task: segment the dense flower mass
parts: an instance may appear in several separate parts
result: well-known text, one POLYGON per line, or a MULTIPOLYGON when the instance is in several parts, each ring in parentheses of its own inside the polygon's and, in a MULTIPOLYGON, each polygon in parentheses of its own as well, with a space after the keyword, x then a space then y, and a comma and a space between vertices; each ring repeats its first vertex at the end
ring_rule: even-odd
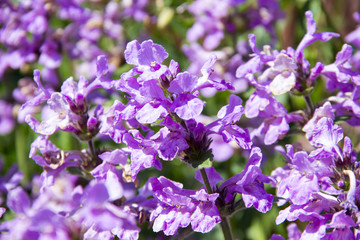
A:
POLYGON ((184 2, 136 0, 129 1, 43 0, 12 1, 7 0, 0 2, 0 83, 0 181, 0 239, 184 239, 193 234, 194 238, 205 233, 205 238, 233 240, 237 237, 253 239, 360 239, 360 166, 359 162, 360 88, 360 13, 353 12, 354 24, 343 31, 334 23, 329 9, 337 9, 332 1, 310 4, 298 1, 230 0, 221 1, 197 0, 184 2), (301 15, 304 23, 296 24, 301 15))

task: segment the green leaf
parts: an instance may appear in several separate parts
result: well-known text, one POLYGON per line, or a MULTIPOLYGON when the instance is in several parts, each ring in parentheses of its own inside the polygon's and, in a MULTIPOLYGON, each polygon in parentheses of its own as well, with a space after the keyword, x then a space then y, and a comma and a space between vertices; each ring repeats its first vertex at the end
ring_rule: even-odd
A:
POLYGON ((198 166, 199 169, 204 168, 210 168, 212 166, 212 162, 210 158, 208 158, 208 159, 203 162, 203 163, 198 166))

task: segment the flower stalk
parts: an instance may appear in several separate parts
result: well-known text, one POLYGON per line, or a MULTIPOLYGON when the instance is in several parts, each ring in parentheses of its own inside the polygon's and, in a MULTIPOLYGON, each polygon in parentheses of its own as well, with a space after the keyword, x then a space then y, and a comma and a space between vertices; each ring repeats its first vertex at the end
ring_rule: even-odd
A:
POLYGON ((97 162, 98 157, 97 157, 95 148, 94 143, 92 139, 91 139, 87 141, 91 154, 93 160, 97 162))
MULTIPOLYGON (((231 227, 227 216, 222 216, 221 214, 221 220, 220 224, 224 237, 225 240, 232 240, 234 239, 232 233, 231 227)), ((211 188, 211 186, 205 170, 204 168, 201 168, 200 171, 201 174, 207 191, 210 194, 214 193, 213 192, 211 188)), ((219 206, 217 206, 219 210, 220 214, 221 212, 219 206)))
POLYGON ((312 116, 315 110, 315 108, 310 96, 311 95, 303 95, 304 99, 306 103, 306 105, 311 116, 312 116))

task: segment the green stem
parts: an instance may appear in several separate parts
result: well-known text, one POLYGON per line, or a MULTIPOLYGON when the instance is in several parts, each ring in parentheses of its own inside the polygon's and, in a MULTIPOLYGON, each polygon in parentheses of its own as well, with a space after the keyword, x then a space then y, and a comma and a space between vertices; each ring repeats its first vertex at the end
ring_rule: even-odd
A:
POLYGON ((89 141, 87 142, 93 159, 93 161, 98 162, 98 156, 96 154, 95 147, 92 139, 89 139, 91 140, 87 140, 89 141))
MULTIPOLYGON (((224 237, 225 240, 233 240, 233 238, 230 224, 228 218, 225 216, 221 216, 221 221, 220 226, 221 226, 224 237)), ((207 191, 210 194, 214 193, 213 192, 211 188, 211 186, 205 170, 204 168, 201 168, 200 171, 201 174, 207 191)), ((220 210, 218 211, 221 212, 219 206, 216 207, 220 210)))
POLYGON ((24 179, 23 177, 22 183, 27 183, 30 179, 30 173, 29 164, 27 161, 26 148, 25 150, 26 144, 26 139, 22 126, 17 126, 15 129, 16 141, 15 139, 16 157, 17 163, 20 171, 24 174, 24 179))
POLYGON ((200 171, 201 174, 205 185, 206 189, 209 194, 212 194, 213 193, 211 187, 209 180, 206 173, 205 168, 201 168, 200 171))
POLYGON ((242 199, 238 201, 233 205, 229 206, 230 205, 225 206, 222 210, 222 215, 230 217, 239 211, 246 209, 245 205, 242 199))
POLYGON ((178 229, 177 234, 170 239, 174 240, 182 240, 188 237, 194 233, 194 232, 191 226, 187 226, 189 227, 183 228, 178 229))
POLYGON ((312 116, 314 112, 315 108, 310 96, 311 95, 305 95, 303 96, 306 103, 308 109, 311 115, 312 116))

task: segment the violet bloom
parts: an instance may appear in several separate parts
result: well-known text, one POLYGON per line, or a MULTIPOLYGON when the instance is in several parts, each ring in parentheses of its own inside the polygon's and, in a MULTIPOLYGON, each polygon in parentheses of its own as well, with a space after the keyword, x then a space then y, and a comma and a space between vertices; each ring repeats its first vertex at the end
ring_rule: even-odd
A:
MULTIPOLYGON (((159 146, 157 150, 160 157, 164 160, 172 160, 176 157, 180 155, 184 150, 188 149, 191 143, 186 140, 190 138, 190 135, 192 135, 191 130, 184 128, 180 123, 174 122, 168 115, 160 125, 166 126, 160 130, 153 138, 158 142, 159 142, 159 146)), ((195 148, 199 147, 194 144, 193 147, 195 148)), ((186 123, 187 126, 190 125, 186 123)))
POLYGON ((129 72, 123 73, 120 80, 115 83, 115 88, 128 94, 131 98, 128 104, 128 108, 133 108, 133 118, 144 124, 149 124, 155 122, 160 117, 164 117, 168 115, 168 109, 171 102, 168 95, 164 93, 163 87, 168 88, 170 81, 174 78, 177 73, 176 63, 172 61, 169 67, 161 64, 168 55, 164 48, 158 44, 154 44, 151 40, 144 41, 141 45, 135 40, 129 43, 128 42, 125 52, 125 58, 128 64, 135 65, 129 72))
POLYGON ((151 67, 154 62, 160 64, 168 57, 168 55, 163 47, 157 44, 154 44, 152 40, 148 40, 143 42, 140 44, 135 40, 132 41, 128 43, 124 55, 125 53, 125 58, 128 64, 130 64, 141 67, 151 67))
POLYGON ((182 51, 187 55, 187 58, 192 62, 187 70, 191 73, 194 74, 200 74, 200 70, 206 61, 213 55, 214 55, 221 61, 225 60, 226 59, 226 55, 224 52, 220 51, 209 51, 205 50, 202 46, 195 42, 196 43, 192 43, 189 45, 185 45, 182 47, 182 51))
MULTIPOLYGON (((105 184, 100 181, 91 181, 84 191, 80 199, 81 204, 72 218, 77 222, 81 222, 87 231, 84 235, 107 236, 111 239, 116 236, 120 239, 130 239, 134 240, 138 238, 140 229, 136 226, 135 214, 131 213, 129 209, 121 208, 111 203, 110 201, 116 200, 111 198, 108 187, 113 187, 113 186, 105 184)), ((123 194, 119 194, 116 199, 121 196, 123 194)))
POLYGON ((313 116, 304 126, 302 130, 305 132, 306 132, 306 136, 310 142, 312 139, 312 133, 321 118, 325 117, 330 119, 334 120, 335 118, 334 110, 330 102, 326 102, 323 106, 320 107, 315 110, 313 116))
POLYGON ((222 136, 213 134, 212 136, 211 134, 211 140, 212 140, 209 147, 211 149, 213 156, 214 161, 222 162, 227 160, 231 158, 231 156, 233 156, 235 150, 237 146, 237 145, 229 143, 227 143, 223 140, 222 136))
POLYGON ((227 83, 223 80, 212 79, 211 75, 213 71, 213 67, 217 59, 215 55, 212 55, 204 64, 201 69, 202 76, 199 78, 187 72, 179 73, 176 78, 171 81, 169 86, 168 91, 173 93, 177 95, 177 96, 170 107, 170 110, 176 113, 181 119, 187 120, 199 116, 202 111, 204 104, 198 97, 198 90, 206 88, 212 88, 217 90, 222 91, 230 89, 234 89, 231 84, 227 83))
POLYGON ((350 112, 348 113, 350 116, 352 115, 359 119, 360 115, 360 105, 359 101, 360 97, 360 87, 356 86, 355 86, 352 91, 350 97, 346 97, 341 99, 341 100, 345 100, 340 103, 340 106, 350 112))
POLYGON ((304 49, 305 48, 314 42, 319 40, 322 41, 329 41, 332 37, 337 37, 341 36, 337 33, 328 32, 316 33, 317 28, 316 23, 313 18, 313 15, 311 11, 307 11, 305 14, 306 20, 306 24, 307 32, 301 41, 296 49, 295 54, 295 59, 299 62, 300 55, 301 56, 304 49))
MULTIPOLYGON (((359 49, 360 49, 360 42, 358 38, 358 37, 360 34, 360 26, 358 26, 355 30, 347 35, 345 39, 346 41, 347 42, 353 44, 359 49)), ((354 12, 353 15, 354 20, 358 22, 359 25, 360 23, 360 14, 358 12, 354 12)))
MULTIPOLYGON (((23 173, 19 171, 17 166, 16 165, 12 165, 10 169, 4 175, 0 177, 0 193, 6 194, 12 189, 13 189, 18 186, 21 181, 23 178, 23 173)), ((0 170, 3 170, 3 161, 0 157, 0 170)))
POLYGON ((0 228, 3 232, 2 237, 6 238, 23 239, 27 238, 36 239, 40 238, 63 239, 72 239, 72 232, 70 222, 63 216, 56 213, 45 207, 38 208, 31 204, 31 200, 25 191, 20 187, 18 187, 9 192, 7 201, 7 205, 11 211, 16 214, 12 220, 1 223, 0 228))
POLYGON ((199 116, 203 109, 204 103, 198 98, 196 92, 195 95, 192 94, 197 84, 197 77, 186 72, 185 72, 177 75, 177 76, 170 84, 169 91, 173 93, 178 94, 178 97, 174 101, 170 107, 170 110, 174 112, 181 118, 185 120, 188 120, 197 116, 199 116))
POLYGON ((99 155, 99 158, 104 161, 95 167, 90 173, 96 179, 103 182, 106 187, 107 187, 109 196, 109 200, 112 201, 119 199, 123 196, 127 198, 130 197, 132 198, 134 194, 132 189, 126 189, 130 183, 128 185, 123 181, 131 182, 134 180, 128 177, 130 176, 129 170, 130 166, 127 162, 130 153, 122 149, 116 149, 110 152, 105 152, 99 155))
POLYGON ((207 129, 208 129, 210 133, 214 133, 218 134, 222 136, 225 142, 229 143, 231 141, 235 141, 241 148, 246 149, 251 148, 252 142, 251 142, 249 133, 247 129, 243 129, 239 127, 236 123, 240 120, 241 116, 244 112, 244 108, 241 106, 242 102, 241 98, 235 95, 231 95, 229 105, 222 107, 219 111, 217 115, 219 119, 207 125, 207 129))
POLYGON ((131 70, 123 74, 120 80, 115 83, 115 88, 127 93, 131 97, 127 107, 134 109, 133 115, 137 121, 143 124, 149 124, 153 123, 160 118, 165 118, 169 113, 174 113, 183 120, 188 120, 199 116, 202 111, 204 104, 198 97, 200 89, 211 87, 220 90, 232 89, 232 86, 224 81, 212 80, 211 75, 216 59, 214 55, 203 64, 201 71, 202 75, 200 78, 188 72, 178 73, 178 65, 175 61, 171 61, 169 67, 162 65, 163 60, 169 56, 162 46, 155 44, 150 40, 145 41, 140 44, 135 40, 127 44, 125 52, 125 58, 128 64, 136 65, 131 70))
POLYGON ((217 48, 224 35, 224 31, 223 33, 224 25, 222 19, 226 17, 228 13, 228 9, 232 7, 232 5, 237 5, 241 3, 234 3, 228 0, 219 2, 210 1, 206 0, 197 0, 192 3, 188 8, 191 13, 195 16, 196 20, 195 24, 188 30, 187 35, 187 40, 190 42, 195 42, 200 38, 204 37, 204 41, 203 44, 206 49, 211 50, 217 48))
POLYGON ((148 16, 148 13, 147 13, 145 8, 147 7, 149 3, 148 0, 135 0, 133 1, 126 1, 121 3, 121 7, 124 9, 122 14, 126 17, 131 17, 137 21, 142 22, 140 21, 144 21, 148 16))
POLYGON ((149 138, 144 138, 138 130, 132 130, 128 133, 124 135, 124 141, 127 145, 127 148, 130 152, 131 165, 130 163, 131 171, 131 175, 133 179, 135 179, 139 171, 145 169, 145 168, 156 167, 157 169, 161 169, 161 163, 157 156, 158 152, 157 151, 158 145, 153 139, 149 138))
POLYGON ((31 148, 29 156, 31 158, 40 166, 45 170, 41 173, 42 189, 48 186, 54 185, 55 177, 68 167, 78 167, 88 161, 86 156, 87 155, 79 151, 66 151, 61 150, 51 143, 49 136, 41 135, 34 140, 35 141, 31 144, 31 148), (41 155, 36 154, 37 150, 40 150, 41 155))
MULTIPOLYGON (((288 153, 284 156, 288 159, 290 168, 279 168, 272 172, 272 176, 277 180, 281 179, 277 186, 277 196, 281 197, 285 200, 289 200, 293 203, 297 205, 301 205, 306 204, 310 200, 313 193, 317 193, 320 189, 320 187, 318 182, 320 177, 326 176, 329 172, 326 166, 319 166, 318 162, 308 156, 306 152, 302 151, 294 153, 294 149, 291 145, 287 145, 287 151, 288 153)), ((281 205, 286 202, 282 201, 278 203, 281 205)))
POLYGON ((270 88, 270 91, 275 95, 283 94, 295 88, 296 89, 301 92, 305 90, 304 87, 312 86, 314 80, 321 72, 323 65, 317 64, 310 71, 310 63, 304 58, 303 50, 315 41, 327 41, 334 37, 338 37, 339 34, 328 32, 316 33, 316 24, 312 16, 312 11, 306 11, 307 28, 307 32, 298 46, 295 50, 290 47, 286 50, 278 51, 270 51, 269 47, 264 47, 264 51, 261 52, 257 49, 254 35, 249 35, 249 43, 255 55, 246 63, 242 65, 237 69, 236 76, 241 77, 247 76, 247 78, 254 77, 248 75, 258 72, 265 65, 271 66, 258 77, 258 80, 249 79, 250 83, 256 81, 258 82, 266 88, 270 88))
POLYGON ((343 138, 343 129, 339 126, 334 124, 332 119, 323 117, 318 122, 310 137, 312 139, 311 144, 318 148, 310 154, 315 157, 315 156, 319 157, 323 155, 333 154, 338 156, 342 158, 341 150, 337 145, 339 141, 343 138))
POLYGON ((323 70, 321 71, 321 75, 325 76, 328 80, 327 85, 327 89, 330 91, 334 91, 335 89, 339 89, 344 92, 349 90, 353 88, 353 85, 349 82, 350 80, 357 85, 360 83, 360 73, 353 71, 353 67, 350 62, 352 55, 352 48, 350 45, 344 44, 340 52, 337 53, 335 62, 331 64, 324 66, 323 70))
POLYGON ((174 235, 177 231, 179 227, 183 228, 188 226, 191 222, 192 229, 195 231, 204 233, 208 232, 214 228, 216 224, 220 222, 220 216, 217 208, 215 205, 215 201, 219 194, 208 194, 204 189, 198 190, 200 191, 186 190, 182 189, 182 184, 174 182, 164 177, 156 178, 154 177, 149 180, 153 190, 153 194, 158 203, 158 207, 150 214, 150 221, 154 221, 153 225, 153 229, 155 232, 164 231, 165 235, 174 235))
MULTIPOLYGON (((291 221, 299 220, 303 222, 309 222, 301 235, 300 239, 307 239, 311 238, 316 239, 331 239, 335 237, 342 239, 355 239, 356 229, 357 224, 354 220, 358 214, 359 204, 359 197, 357 193, 357 184, 358 178, 355 173, 359 167, 356 161, 356 153, 352 148, 351 140, 347 137, 344 140, 344 145, 342 150, 336 144, 342 134, 332 122, 330 118, 322 117, 319 122, 322 134, 314 136, 313 141, 318 141, 324 144, 319 155, 319 149, 317 149, 309 154, 303 151, 295 152, 292 146, 287 146, 288 152, 284 156, 288 161, 288 165, 282 168, 276 169, 272 175, 277 179, 277 194, 287 200, 289 200, 290 205, 285 209, 280 211, 276 221, 279 224, 286 220, 291 221), (337 148, 336 152, 332 149, 337 148)), ((319 127, 316 125, 315 129, 319 127)), ((296 234, 299 235, 298 230, 296 234)))
POLYGON ((206 71, 211 78, 210 83, 207 87, 200 90, 201 94, 205 97, 211 97, 217 93, 216 89, 221 91, 227 89, 232 90, 235 92, 241 92, 247 90, 247 83, 246 79, 242 78, 236 78, 235 73, 237 68, 243 61, 242 59, 248 55, 248 51, 246 46, 240 41, 236 48, 237 52, 234 56, 232 52, 218 51, 207 51, 201 46, 197 43, 192 43, 189 45, 184 45, 182 49, 187 56, 191 63, 187 70, 193 74, 202 74, 206 71), (210 63, 212 64, 211 68, 206 67, 206 65, 210 65, 210 63), (214 61, 216 55, 217 62, 214 61))
POLYGON ((4 135, 10 133, 13 129, 15 125, 15 121, 13 116, 12 115, 13 110, 13 106, 2 100, 0 100, 0 109, 2 109, 1 113, 0 114, 0 135, 4 135))
POLYGON ((257 3, 256 8, 251 8, 245 12, 246 19, 248 20, 248 27, 250 28, 254 28, 259 25, 264 27, 270 34, 274 42, 276 36, 275 32, 275 28, 274 28, 276 21, 284 17, 284 13, 280 8, 278 1, 274 0, 259 0, 257 3))
POLYGON ((295 86, 296 82, 296 69, 298 68, 294 60, 294 59, 283 53, 279 53, 276 57, 274 61, 268 63, 271 67, 266 70, 259 78, 259 82, 263 78, 267 78, 269 77, 273 79, 269 86, 271 91, 275 95, 279 95, 287 92, 291 90, 295 86))
POLYGON ((266 91, 258 90, 253 93, 250 97, 246 103, 245 108, 245 115, 249 118, 253 118, 258 117, 265 118, 259 127, 250 134, 253 136, 264 136, 264 144, 269 145, 275 143, 277 140, 282 138, 289 130, 289 123, 299 121, 303 118, 296 114, 287 113, 287 111, 280 102, 277 101, 275 97, 269 95, 266 91))
MULTIPOLYGON (((345 39, 346 42, 354 45, 359 51, 360 47, 360 42, 358 38, 358 37, 360 34, 360 25, 359 27, 360 21, 360 14, 357 12, 353 13, 353 15, 354 20, 358 23, 358 24, 357 28, 346 36, 345 39)), ((351 63, 355 69, 359 70, 360 68, 360 67, 359 61, 360 53, 358 50, 350 60, 351 63)))
POLYGON ((27 99, 27 100, 21 107, 19 111, 21 115, 22 113, 23 112, 30 112, 32 113, 33 108, 41 104, 41 103, 50 99, 52 92, 53 92, 52 89, 45 88, 42 83, 40 79, 40 71, 38 70, 34 70, 34 82, 36 83, 37 87, 38 88, 34 91, 38 94, 32 98, 27 99))
POLYGON ((264 183, 268 183, 273 182, 273 179, 263 174, 260 168, 262 158, 262 154, 260 148, 254 147, 251 151, 249 159, 243 171, 227 180, 220 185, 219 189, 226 193, 225 201, 230 202, 234 200, 234 195, 237 193, 241 194, 246 207, 248 208, 253 206, 259 211, 264 213, 270 210, 272 206, 273 196, 265 191, 264 187, 264 183))
POLYGON ((107 62, 104 56, 99 56, 97 60, 97 76, 90 84, 85 77, 80 77, 79 82, 75 82, 72 77, 68 78, 62 85, 61 92, 51 92, 43 87, 40 81, 40 72, 37 70, 34 71, 34 79, 42 91, 38 97, 31 99, 22 106, 21 110, 25 110, 27 108, 40 105, 43 101, 47 101, 48 109, 46 119, 39 123, 35 118, 27 114, 26 121, 35 132, 44 135, 52 135, 58 130, 72 132, 82 140, 88 140, 97 134, 100 122, 97 120, 103 111, 102 106, 98 105, 93 114, 93 116, 89 116, 88 111, 89 110, 86 99, 89 94, 95 89, 102 87, 106 89, 110 88, 112 84, 104 77, 107 73, 107 62))

